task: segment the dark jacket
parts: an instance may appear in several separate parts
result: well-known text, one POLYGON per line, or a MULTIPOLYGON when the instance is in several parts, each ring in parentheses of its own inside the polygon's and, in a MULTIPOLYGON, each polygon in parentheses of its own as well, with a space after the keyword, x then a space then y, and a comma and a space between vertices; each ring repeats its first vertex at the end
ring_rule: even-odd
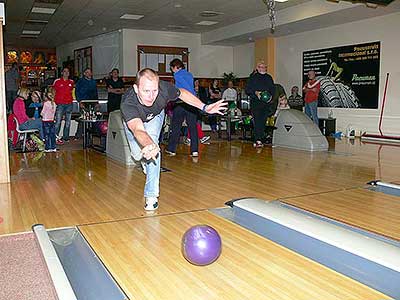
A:
POLYGON ((267 115, 271 116, 275 113, 277 106, 277 99, 275 95, 276 88, 272 78, 269 74, 261 74, 256 72, 249 76, 246 88, 246 92, 250 97, 250 107, 253 112, 257 110, 268 111, 267 115), (262 101, 257 97, 255 93, 257 91, 268 91, 273 97, 271 103, 266 103, 262 101))

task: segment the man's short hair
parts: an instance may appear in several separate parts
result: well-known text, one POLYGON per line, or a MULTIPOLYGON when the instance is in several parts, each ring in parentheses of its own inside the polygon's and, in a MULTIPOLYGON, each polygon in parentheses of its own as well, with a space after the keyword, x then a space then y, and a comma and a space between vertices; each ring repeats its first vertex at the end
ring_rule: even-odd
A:
POLYGON ((113 68, 110 73, 115 72, 113 71, 117 71, 119 74, 119 69, 117 68, 113 68))
POLYGON ((136 84, 139 85, 140 81, 140 80, 142 77, 146 77, 148 79, 152 81, 155 80, 159 81, 159 77, 157 73, 157 72, 150 68, 144 68, 137 73, 136 78, 136 84))
POLYGON ((83 74, 84 73, 89 70, 92 71, 91 68, 87 67, 83 70, 83 74))
POLYGON ((184 64, 180 59, 176 58, 174 59, 170 62, 170 66, 171 68, 176 67, 180 69, 185 69, 185 65, 184 64))

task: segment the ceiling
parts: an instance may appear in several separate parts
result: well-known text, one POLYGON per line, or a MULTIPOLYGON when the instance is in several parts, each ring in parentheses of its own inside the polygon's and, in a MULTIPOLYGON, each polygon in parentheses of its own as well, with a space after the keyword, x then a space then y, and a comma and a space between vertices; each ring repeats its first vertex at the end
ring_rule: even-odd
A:
MULTIPOLYGON (((172 0, 57 0, 6 0, 6 9, 5 44, 41 47, 52 47, 107 32, 123 28, 172 31, 196 33, 200 33, 239 22, 243 20, 266 14, 266 7, 262 0, 172 0), (33 6, 56 8, 54 15, 32 13, 31 11, 33 6), (21 38, 22 30, 38 30, 42 33, 37 37, 29 36, 21 38), (125 14, 145 15, 141 20, 124 20, 119 18, 125 14), (213 17, 203 17, 199 15, 204 10, 220 12, 224 14, 213 17), (195 25, 201 21, 217 21, 216 25, 209 26, 195 25), (48 23, 27 23, 27 20, 33 20, 48 21, 48 23)), ((302 3, 309 0, 292 0, 285 3, 277 3, 277 10, 302 3)))
MULTIPOLYGON (((74 41, 123 28, 200 33, 208 32, 240 22, 265 15, 267 11, 266 6, 262 0, 5 0, 0 0, 6 4, 6 23, 4 37, 5 45, 11 46, 48 47, 53 47, 74 41), (32 13, 32 7, 52 8, 56 9, 54 14, 32 13), (139 20, 126 20, 119 18, 125 14, 145 15, 139 20), (215 11, 222 14, 212 17, 204 17, 199 14, 204 11, 215 11), (29 35, 22 36, 23 30, 40 31, 39 36, 29 35), (209 26, 196 25, 202 21, 217 21, 216 25, 209 26), (36 20, 30 23, 29 20, 36 20)), ((312 0, 290 0, 284 3, 276 3, 276 11, 309 2, 312 0)), ((293 28, 277 28, 279 34, 302 31, 301 22, 293 25, 293 28)), ((247 42, 248 36, 244 36, 228 42, 234 44, 247 42)), ((373 9, 361 15, 357 19, 374 16, 373 9)), ((328 16, 325 20, 319 20, 318 23, 331 25, 331 21, 328 16)), ((344 20, 336 20, 336 23, 351 21, 352 12, 344 20)), ((398 5, 400 0, 396 0, 398 5)))

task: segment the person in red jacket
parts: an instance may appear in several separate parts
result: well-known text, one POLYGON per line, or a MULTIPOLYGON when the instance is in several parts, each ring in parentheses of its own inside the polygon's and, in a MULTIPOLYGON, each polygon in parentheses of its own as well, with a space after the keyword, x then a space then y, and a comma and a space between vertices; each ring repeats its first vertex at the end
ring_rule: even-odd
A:
POLYGON ((320 90, 320 84, 319 80, 316 80, 316 75, 314 70, 310 70, 308 73, 308 78, 309 78, 308 82, 304 85, 303 90, 304 94, 305 94, 304 98, 305 106, 305 112, 308 117, 310 117, 317 126, 319 125, 318 114, 317 105, 318 107, 318 98, 320 90))
POLYGON ((57 106, 56 111, 56 115, 55 130, 57 137, 57 144, 63 144, 64 142, 69 140, 69 136, 71 121, 71 116, 73 108, 73 100, 72 93, 74 86, 74 81, 69 78, 70 73, 68 68, 64 68, 62 72, 62 77, 54 81, 53 86, 55 93, 55 102, 57 106), (65 121, 62 140, 59 134, 61 122, 64 115, 65 121))

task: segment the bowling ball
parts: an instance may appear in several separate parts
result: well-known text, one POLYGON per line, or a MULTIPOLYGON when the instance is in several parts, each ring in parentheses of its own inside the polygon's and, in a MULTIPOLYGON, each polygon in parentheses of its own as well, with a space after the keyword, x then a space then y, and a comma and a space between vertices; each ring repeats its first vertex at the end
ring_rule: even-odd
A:
POLYGON ((260 93, 260 100, 264 102, 268 103, 272 100, 272 96, 268 91, 264 91, 260 93))
POLYGON ((101 122, 99 125, 99 129, 101 134, 103 135, 107 135, 108 125, 108 121, 103 121, 105 122, 101 122))
POLYGON ((202 266, 208 265, 214 262, 221 255, 222 245, 221 238, 216 230, 210 226, 206 225, 197 225, 188 229, 183 236, 182 241, 182 253, 186 260, 195 265, 202 266))

